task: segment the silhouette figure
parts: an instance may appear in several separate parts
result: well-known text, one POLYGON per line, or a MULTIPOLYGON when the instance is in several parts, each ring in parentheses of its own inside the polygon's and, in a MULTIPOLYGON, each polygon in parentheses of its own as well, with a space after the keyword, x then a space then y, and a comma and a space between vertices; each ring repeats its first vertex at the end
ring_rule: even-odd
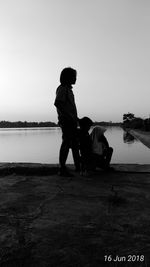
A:
POLYGON ((93 124, 92 120, 91 119, 87 117, 83 117, 82 119, 79 119, 79 124, 80 128, 78 129, 79 143, 79 147, 81 163, 81 174, 83 175, 87 175, 88 173, 92 168, 92 142, 89 133, 90 128, 93 124))
POLYGON ((110 163, 112 156, 113 152, 113 148, 108 146, 110 145, 109 144, 105 136, 104 137, 104 132, 107 130, 103 127, 99 126, 95 126, 92 130, 91 134, 90 134, 92 142, 92 145, 93 159, 95 167, 99 167, 106 170, 114 170, 112 169, 114 168, 110 167, 110 163))
POLYGON ((66 162, 70 148, 72 149, 72 153, 76 170, 77 171, 81 170, 80 169, 80 164, 79 149, 77 133, 77 126, 78 122, 77 111, 74 96, 72 89, 72 85, 76 83, 77 73, 73 68, 68 67, 63 69, 60 75, 60 84, 57 89, 56 92, 56 96, 54 104, 56 106, 58 115, 58 123, 62 130, 62 143, 60 148, 59 157, 60 171, 60 175, 65 176, 72 176, 66 167, 66 162))

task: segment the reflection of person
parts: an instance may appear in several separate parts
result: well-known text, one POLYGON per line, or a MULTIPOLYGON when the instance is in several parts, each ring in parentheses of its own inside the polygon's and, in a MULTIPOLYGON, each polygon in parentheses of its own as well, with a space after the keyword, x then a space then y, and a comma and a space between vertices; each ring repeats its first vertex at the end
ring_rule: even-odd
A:
POLYGON ((78 130, 79 143, 79 147, 81 158, 81 170, 82 174, 83 174, 91 170, 92 160, 92 142, 89 133, 90 127, 91 127, 93 123, 91 119, 87 117, 83 117, 82 119, 79 119, 79 124, 80 128, 78 130))
POLYGON ((129 132, 124 132, 123 137, 124 143, 130 143, 128 144, 133 143, 134 143, 135 139, 129 132))
POLYGON ((75 105, 74 95, 72 91, 72 85, 76 83, 76 78, 77 74, 76 70, 73 69, 69 67, 62 70, 60 77, 60 84, 56 91, 56 98, 54 104, 56 106, 58 115, 58 123, 62 130, 62 143, 60 149, 59 157, 60 169, 60 175, 65 176, 70 176, 70 174, 67 169, 66 166, 66 161, 68 156, 69 150, 71 147, 76 170, 79 170, 80 168, 79 151, 78 147, 77 130, 77 120, 78 122, 77 114, 76 103, 75 105))
POLYGON ((107 130, 103 127, 99 126, 95 126, 92 130, 91 134, 90 134, 92 142, 92 148, 94 165, 98 167, 102 168, 106 170, 109 169, 113 169, 111 168, 110 167, 110 163, 113 151, 113 148, 109 146, 109 144, 105 136, 104 137, 104 132, 107 130))

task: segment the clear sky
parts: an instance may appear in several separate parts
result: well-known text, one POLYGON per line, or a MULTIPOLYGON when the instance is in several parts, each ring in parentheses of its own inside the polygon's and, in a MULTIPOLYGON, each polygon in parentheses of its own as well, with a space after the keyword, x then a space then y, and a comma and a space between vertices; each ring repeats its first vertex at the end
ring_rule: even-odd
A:
POLYGON ((58 85, 60 73, 63 68, 70 66, 76 69, 78 74, 77 82, 73 89, 76 101, 79 117, 88 116, 95 121, 122 121, 122 115, 127 112, 131 112, 140 117, 149 117, 150 111, 150 92, 149 88, 150 84, 150 0, 144 0, 27 0, 0 0, 0 120, 7 120, 14 121, 18 120, 37 121, 52 121, 57 122, 57 114, 54 106, 55 92, 58 85))

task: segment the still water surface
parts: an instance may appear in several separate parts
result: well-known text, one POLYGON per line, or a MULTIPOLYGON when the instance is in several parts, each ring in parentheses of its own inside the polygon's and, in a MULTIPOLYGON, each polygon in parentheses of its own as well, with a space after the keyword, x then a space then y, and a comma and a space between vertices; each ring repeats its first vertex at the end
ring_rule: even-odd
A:
MULTIPOLYGON (((23 162, 46 163, 58 163, 59 148, 61 143, 61 129, 53 127, 51 128, 40 128, 4 129, 0 129, 0 162, 23 162)), ((105 133, 110 145, 114 148, 114 151, 112 159, 112 163, 129 163, 150 164, 150 149, 145 146, 139 141, 134 141, 129 138, 128 143, 124 131, 119 127, 108 127, 105 133)), ((67 163, 73 163, 71 152, 69 152, 67 163)))

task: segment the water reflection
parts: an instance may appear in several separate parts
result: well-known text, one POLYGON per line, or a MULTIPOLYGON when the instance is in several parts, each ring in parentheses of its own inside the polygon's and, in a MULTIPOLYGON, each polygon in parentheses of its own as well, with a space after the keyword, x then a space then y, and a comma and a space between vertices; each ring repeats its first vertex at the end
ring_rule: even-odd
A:
POLYGON ((123 134, 123 139, 124 143, 131 144, 135 142, 136 141, 138 140, 136 139, 128 132, 124 131, 123 134))
MULTIPOLYGON (((1 150, 0 155, 0 162, 28 162, 51 163, 58 163, 59 157, 59 150, 61 143, 61 136, 62 134, 60 128, 40 128, 36 129, 30 128, 24 129, 0 129, 0 146, 1 150)), ((118 127, 108 127, 105 135, 108 140, 110 146, 113 147, 114 151, 112 159, 112 163, 133 163, 150 164, 150 150, 139 141, 135 139, 128 133, 124 132, 122 128, 118 127)), ((69 156, 66 163, 73 163, 72 154, 73 153, 69 152, 69 156)))
POLYGON ((142 144, 139 140, 136 139, 135 138, 133 142, 133 137, 127 135, 127 138, 128 142, 126 142, 126 137, 124 143, 124 130, 120 127, 107 127, 107 131, 105 133, 107 134, 105 134, 111 147, 113 147, 114 151, 112 159, 112 163, 118 163, 141 164, 150 164, 150 152, 149 148, 142 144))

